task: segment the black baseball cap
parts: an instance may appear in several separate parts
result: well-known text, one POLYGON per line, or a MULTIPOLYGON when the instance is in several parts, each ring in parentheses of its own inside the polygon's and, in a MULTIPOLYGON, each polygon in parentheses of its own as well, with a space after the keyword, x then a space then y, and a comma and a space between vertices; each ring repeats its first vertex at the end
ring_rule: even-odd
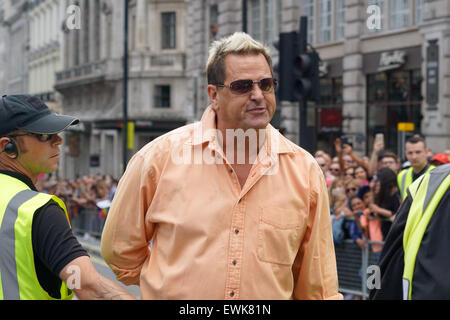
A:
POLYGON ((33 133, 42 134, 53 134, 61 132, 71 125, 79 123, 79 119, 71 116, 57 114, 52 112, 44 102, 36 96, 28 95, 4 95, 0 101, 0 136, 16 130, 22 130, 33 133))

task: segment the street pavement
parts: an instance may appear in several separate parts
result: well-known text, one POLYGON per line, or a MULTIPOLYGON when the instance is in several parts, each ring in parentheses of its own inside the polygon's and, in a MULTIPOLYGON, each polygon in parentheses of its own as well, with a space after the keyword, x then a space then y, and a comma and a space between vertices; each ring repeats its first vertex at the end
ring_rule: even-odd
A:
MULTIPOLYGON (((106 263, 101 256, 100 245, 100 240, 92 237, 87 238, 82 236, 78 236, 77 238, 80 243, 88 252, 90 256, 92 262, 99 273, 106 278, 110 279, 123 288, 136 298, 140 298, 140 291, 139 286, 134 285, 130 286, 126 286, 120 282, 116 280, 115 274, 113 272, 106 263)), ((74 300, 78 300, 75 294, 74 300)))

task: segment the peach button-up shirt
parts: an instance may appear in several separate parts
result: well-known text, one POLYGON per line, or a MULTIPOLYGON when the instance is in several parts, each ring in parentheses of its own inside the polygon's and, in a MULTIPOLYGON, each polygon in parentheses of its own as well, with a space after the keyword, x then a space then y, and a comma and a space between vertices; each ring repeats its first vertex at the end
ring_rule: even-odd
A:
POLYGON ((321 169, 311 155, 285 138, 269 124, 266 129, 267 138, 242 189, 234 171, 224 155, 214 134, 208 134, 215 126, 215 112, 208 106, 201 121, 172 131, 147 144, 131 159, 124 175, 120 181, 108 215, 102 238, 102 255, 122 283, 140 285, 142 299, 340 299, 335 254, 332 236, 327 190, 321 169), (195 151, 224 161, 194 160, 195 151))

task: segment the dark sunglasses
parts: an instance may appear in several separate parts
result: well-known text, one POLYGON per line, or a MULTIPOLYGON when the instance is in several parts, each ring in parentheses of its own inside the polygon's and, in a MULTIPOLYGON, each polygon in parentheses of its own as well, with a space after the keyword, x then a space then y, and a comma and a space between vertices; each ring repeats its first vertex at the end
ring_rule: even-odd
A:
POLYGON ((341 170, 337 168, 331 168, 330 170, 333 171, 338 172, 341 170))
POLYGON ((232 82, 228 85, 222 84, 217 84, 216 87, 228 87, 232 93, 237 94, 244 94, 249 92, 253 90, 253 83, 257 83, 260 88, 263 92, 270 92, 276 89, 278 83, 276 79, 272 78, 265 78, 258 80, 251 80, 247 79, 241 80, 237 80, 232 82))
POLYGON ((56 134, 42 134, 30 133, 27 133, 23 134, 10 135, 10 137, 30 136, 32 136, 36 137, 39 141, 44 142, 50 141, 53 137, 54 136, 58 135, 56 134))
POLYGON ((353 192, 357 191, 357 188, 350 188, 346 189, 346 191, 347 193, 351 191, 353 192))

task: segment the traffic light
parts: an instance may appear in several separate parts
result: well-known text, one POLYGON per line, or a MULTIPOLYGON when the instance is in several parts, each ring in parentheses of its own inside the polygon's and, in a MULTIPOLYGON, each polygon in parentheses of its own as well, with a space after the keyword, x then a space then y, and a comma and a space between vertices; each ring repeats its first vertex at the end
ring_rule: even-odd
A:
POLYGON ((320 91, 319 66, 319 62, 320 58, 316 51, 309 51, 304 53, 300 54, 296 57, 293 70, 295 74, 295 93, 297 98, 302 99, 315 101, 319 100, 320 91))
POLYGON ((319 87, 320 83, 319 78, 319 56, 316 51, 306 51, 306 39, 295 31, 287 33, 280 33, 279 41, 276 45, 279 51, 279 62, 277 68, 279 80, 278 96, 280 100, 295 102, 301 100, 312 100, 317 101, 319 98, 319 87))
POLYGON ((297 32, 293 32, 285 33, 280 33, 278 45, 279 54, 278 71, 279 82, 278 89, 278 96, 279 100, 286 101, 298 101, 294 94, 295 90, 295 76, 293 72, 293 64, 295 60, 298 50, 297 46, 298 38, 297 32))

